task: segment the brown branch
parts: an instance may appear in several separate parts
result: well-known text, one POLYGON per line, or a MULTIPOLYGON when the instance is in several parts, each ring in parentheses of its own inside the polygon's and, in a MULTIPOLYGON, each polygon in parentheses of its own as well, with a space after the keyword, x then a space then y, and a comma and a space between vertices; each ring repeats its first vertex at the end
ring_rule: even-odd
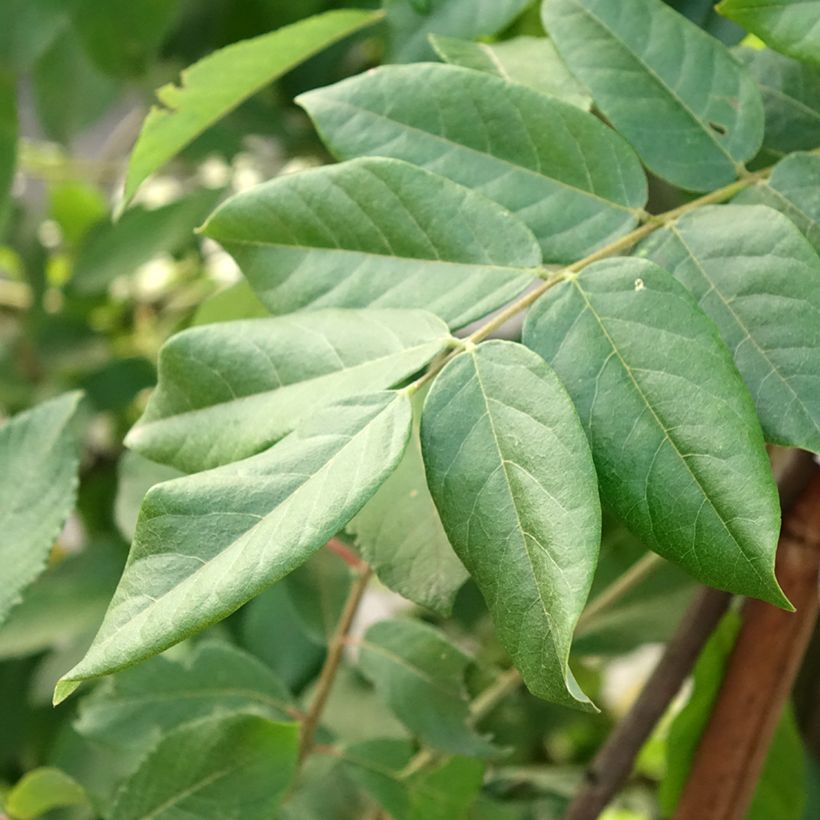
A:
POLYGON ((796 613, 789 613, 757 600, 749 599, 744 605, 742 626, 730 658, 711 718, 698 747, 687 784, 675 815, 676 820, 742 820, 746 815, 774 733, 810 640, 818 615, 818 579, 820 575, 820 472, 816 471, 814 477, 786 519, 778 548, 777 571, 781 586, 796 608, 796 613))
POLYGON ((705 587, 689 607, 658 664, 629 713, 615 729, 585 772, 585 783, 569 808, 564 820, 595 820, 630 775, 637 754, 689 674, 702 648, 729 605, 731 594, 705 587))

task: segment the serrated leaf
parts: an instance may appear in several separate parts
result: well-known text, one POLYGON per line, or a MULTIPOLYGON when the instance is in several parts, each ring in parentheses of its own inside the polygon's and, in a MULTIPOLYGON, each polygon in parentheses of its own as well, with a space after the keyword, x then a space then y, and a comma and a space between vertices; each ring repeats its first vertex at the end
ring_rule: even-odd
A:
POLYGON ((276 315, 304 308, 338 307, 421 308, 434 312, 452 326, 464 326, 518 295, 531 281, 541 260, 538 244, 526 226, 494 202, 447 179, 394 159, 366 158, 278 178, 227 200, 204 225, 204 233, 220 242, 233 255, 264 304, 276 315))
POLYGON ((451 338, 445 324, 435 316, 421 311, 379 310, 356 311, 325 310, 278 318, 245 320, 186 330, 173 337, 161 350, 159 362, 159 383, 141 419, 128 435, 126 444, 151 459, 172 465, 186 472, 197 472, 247 457, 267 448, 292 430, 301 418, 322 403, 393 386, 419 370, 447 345, 451 338))
POLYGON ((165 735, 132 775, 120 787, 108 816, 112 820, 177 820, 183 817, 195 817, 207 820, 229 817, 240 817, 244 820, 269 820, 295 776, 298 756, 298 724, 275 723, 256 715, 235 715, 206 720, 179 728, 165 735))
POLYGON ((409 742, 379 739, 348 746, 341 753, 345 769, 395 820, 465 820, 472 805, 479 795, 483 778, 484 764, 478 760, 461 757, 450 758, 405 777, 401 772, 411 760, 413 749, 409 742))
POLYGON ((208 717, 239 712, 252 712, 272 719, 285 720, 293 714, 294 703, 286 687, 268 668, 253 656, 227 644, 207 642, 197 646, 189 657, 178 660, 159 656, 130 669, 123 670, 105 681, 81 702, 74 728, 82 735, 117 749, 145 749, 178 726, 208 717))
POLYGON ((496 75, 508 81, 524 85, 588 111, 592 102, 587 91, 571 75, 548 38, 524 36, 493 43, 477 42, 432 34, 429 41, 437 54, 444 62, 496 75))
POLYGON ((391 62, 412 62, 433 57, 433 51, 427 40, 430 33, 450 35, 470 39, 496 34, 512 22, 529 4, 530 0, 420 0, 385 0, 386 23, 388 31, 388 57, 391 62))
POLYGON ((498 750, 486 739, 480 736, 469 726, 469 703, 464 678, 470 658, 447 640, 445 636, 431 626, 410 619, 381 621, 370 628, 361 641, 359 663, 361 670, 373 683, 378 693, 401 721, 425 744, 451 754, 482 756, 497 754, 498 750))
POLYGON ((736 22, 759 37, 768 45, 795 58, 820 65, 820 18, 815 0, 722 0, 716 7, 718 12, 736 22))
POLYGON ((427 486, 422 457, 418 426, 420 419, 421 402, 414 401, 414 424, 410 442, 398 467, 346 529, 356 538, 356 545, 365 560, 385 585, 417 604, 427 607, 444 616, 450 615, 456 594, 468 577, 468 573, 452 549, 427 486))
POLYGON ((705 584, 789 606, 774 577, 774 559, 780 524, 779 502, 754 407, 754 403, 714 325, 699 309, 690 293, 670 274, 645 259, 610 259, 588 266, 581 275, 550 290, 532 308, 524 327, 524 342, 551 363, 571 394, 590 440, 603 499, 652 550, 682 566, 705 584))
POLYGON ((820 69, 799 62, 767 49, 739 48, 733 53, 748 69, 760 88, 764 104, 765 122, 764 146, 774 151, 788 153, 793 151, 814 149, 820 141, 820 69))
POLYGON ((145 179, 179 152, 210 126, 246 99, 295 66, 337 41, 380 20, 382 13, 353 10, 334 10, 301 21, 255 38, 238 42, 210 54, 184 71, 181 78, 181 85, 168 84, 157 90, 157 97, 162 107, 154 106, 148 114, 130 159, 125 185, 124 202, 128 202, 145 179))
POLYGON ((459 67, 431 63, 411 66, 388 66, 300 96, 297 100, 309 113, 327 146, 341 159, 365 155, 384 155, 411 162, 484 194, 512 211, 534 232, 547 262, 572 262, 631 228, 646 200, 646 181, 638 160, 627 144, 595 117, 568 104, 492 75, 459 67))
POLYGON ((721 205, 700 208, 651 236, 636 251, 675 275, 689 289, 704 312, 714 320, 752 394, 767 441, 820 453, 820 259, 798 229, 784 215, 763 206, 721 205))
POLYGON ((785 158, 778 163, 768 179, 742 192, 734 201, 739 204, 763 204, 780 211, 790 218, 812 244, 817 252, 820 253, 820 156, 814 154, 796 153, 785 158))
POLYGON ((6 618, 26 588, 45 568, 52 546, 75 503, 80 455, 80 443, 74 421, 82 395, 76 391, 47 401, 15 417, 0 427, 0 559, 3 567, 3 583, 0 589, 0 623, 6 618))
POLYGON ((472 575, 487 602, 499 637, 534 695, 561 703, 592 708, 567 667, 572 633, 589 591, 598 555, 601 518, 594 467, 585 436, 568 395, 551 369, 534 353, 513 342, 492 341, 480 345, 454 358, 437 377, 424 405, 421 436, 429 487, 452 545, 472 575))
POLYGON ((406 445, 412 421, 409 400, 404 393, 385 392, 345 400, 318 411, 278 444, 257 456, 209 471, 157 485, 146 495, 126 568, 102 626, 86 656, 60 680, 54 694, 57 702, 65 698, 84 680, 113 672, 151 656, 226 616, 297 567, 346 524, 394 469, 406 445))
POLYGON ((631 142, 647 166, 657 175, 682 188, 695 191, 710 190, 735 180, 739 166, 757 153, 763 137, 763 107, 756 84, 721 43, 658 0, 544 0, 543 22, 571 71, 591 90, 594 101, 609 121, 631 142))
POLYGON ((86 804, 89 800, 82 786, 60 769, 49 767, 42 767, 27 772, 3 798, 3 808, 13 820, 32 820, 56 809, 86 804))

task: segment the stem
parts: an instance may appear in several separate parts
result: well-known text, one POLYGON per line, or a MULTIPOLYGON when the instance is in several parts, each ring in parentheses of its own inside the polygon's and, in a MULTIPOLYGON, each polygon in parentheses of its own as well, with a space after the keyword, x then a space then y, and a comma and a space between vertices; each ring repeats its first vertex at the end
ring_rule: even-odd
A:
POLYGON ((313 748, 314 736, 334 683, 343 655, 349 632, 372 574, 370 567, 364 569, 354 582, 349 593, 338 624, 329 645, 328 653, 319 678, 315 695, 303 723, 300 750, 300 761, 303 761, 313 748))

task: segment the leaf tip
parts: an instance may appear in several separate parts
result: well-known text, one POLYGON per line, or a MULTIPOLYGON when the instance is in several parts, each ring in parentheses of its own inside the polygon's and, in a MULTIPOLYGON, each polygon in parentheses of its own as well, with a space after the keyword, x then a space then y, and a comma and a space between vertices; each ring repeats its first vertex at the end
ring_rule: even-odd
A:
POLYGON ((54 690, 52 703, 55 707, 59 705, 64 701, 78 689, 81 682, 76 680, 61 678, 57 683, 54 690))

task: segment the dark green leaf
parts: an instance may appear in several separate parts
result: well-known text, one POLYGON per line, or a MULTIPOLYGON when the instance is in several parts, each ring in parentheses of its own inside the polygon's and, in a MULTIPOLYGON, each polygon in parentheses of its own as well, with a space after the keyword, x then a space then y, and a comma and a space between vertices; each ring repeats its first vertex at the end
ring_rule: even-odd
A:
POLYGON ((449 35, 469 39, 495 34, 511 23, 529 4, 531 0, 421 0, 385 0, 386 20, 388 31, 388 56, 391 62, 411 62, 432 58, 433 52, 428 40, 429 33, 449 35))
POLYGON ((5 423, 0 429, 0 561, 3 567, 3 583, 0 589, 0 623, 8 616, 9 612, 20 600, 21 593, 44 569, 53 545, 75 503, 80 453, 80 445, 75 418, 82 394, 73 392, 43 403, 5 423))
POLYGON ((572 72, 588 87, 601 111, 633 145, 651 171, 678 186, 691 190, 712 190, 735 179, 739 166, 757 153, 763 137, 763 108, 755 83, 722 44, 658 0, 631 0, 617 3, 610 0, 544 0, 544 22, 558 50, 572 72))
POLYGON ((573 398, 592 445, 603 499, 651 549, 679 564, 704 583, 789 606, 774 577, 774 559, 780 524, 779 502, 753 402, 712 322, 699 310, 691 294, 667 272, 643 259, 602 260, 543 296, 531 311, 524 328, 524 341, 553 365, 573 398))
POLYGON ((278 178, 230 199, 208 220, 203 231, 230 251, 266 306, 278 315, 303 308, 338 307, 395 307, 428 309, 453 326, 461 326, 485 314, 517 295, 530 283, 542 258, 537 242, 525 225, 492 201, 448 180, 398 160, 367 158, 278 178))
POLYGON ((158 90, 156 95, 163 107, 152 107, 131 156, 125 187, 124 200, 128 202, 145 179, 174 156, 207 128, 249 97, 295 66, 332 44, 380 19, 379 13, 350 10, 336 10, 302 20, 273 32, 233 44, 207 56, 183 72, 180 87, 169 83, 158 90))
POLYGON ((440 58, 445 62, 496 75, 506 80, 524 85, 585 110, 591 108, 591 99, 585 89, 572 76, 558 55, 553 44, 548 38, 524 36, 493 43, 476 42, 443 36, 430 35, 430 42, 440 58))
POLYGON ((568 104, 491 75, 454 66, 425 64, 381 68, 299 97, 333 154, 344 159, 364 155, 385 155, 417 164, 486 195, 514 213, 534 232, 547 262, 572 262, 631 228, 646 201, 646 181, 637 158, 626 143, 595 117, 568 104))
POLYGON ((45 767, 35 769, 25 774, 3 798, 3 809, 15 820, 32 820, 56 809, 86 804, 87 797, 81 785, 63 771, 55 768, 45 767))
POLYGON ((700 208, 650 237, 637 251, 672 273, 691 291, 703 311, 714 320, 753 396, 765 436, 769 442, 820 452, 820 257, 788 218, 763 206, 722 205, 700 208))
POLYGON ((491 612, 499 637, 534 694, 560 703, 590 706, 567 667, 572 633, 586 600, 598 556, 601 519, 595 472, 587 441, 569 397, 553 371, 531 351, 516 343, 493 341, 472 348, 452 360, 437 377, 425 403, 422 424, 422 443, 429 487, 453 547, 477 583, 491 612))
POLYGON ((142 417, 127 437, 127 445, 156 461, 169 464, 192 473, 244 458, 265 449, 292 430, 301 418, 319 405, 356 394, 388 388, 417 372, 450 342, 449 330, 439 318, 421 311, 379 310, 357 311, 325 310, 278 318, 244 320, 190 329, 173 337, 160 352, 158 386, 142 417))
POLYGON ((214 718, 178 728, 165 736, 120 788, 108 817, 112 820, 177 820, 184 817, 195 817, 207 820, 238 816, 245 820, 268 820, 295 777, 298 754, 298 724, 278 724, 253 714, 214 718))
POLYGON ((157 485, 146 495, 126 568, 99 633, 84 659, 61 679, 54 694, 57 701, 64 699, 85 679, 113 672, 153 655, 226 616, 297 567, 349 521, 388 476, 400 460, 411 429, 410 403, 405 393, 379 393, 346 400, 317 412, 277 445, 259 455, 234 464, 157 485))
POLYGON ((448 641, 444 635, 432 627, 414 620, 388 620, 377 623, 367 631, 360 645, 360 666, 365 675, 373 682, 378 693, 399 718, 423 743, 449 753, 475 756, 492 755, 498 752, 488 740, 480 736, 469 725, 469 699, 464 683, 465 672, 471 659, 448 641))

